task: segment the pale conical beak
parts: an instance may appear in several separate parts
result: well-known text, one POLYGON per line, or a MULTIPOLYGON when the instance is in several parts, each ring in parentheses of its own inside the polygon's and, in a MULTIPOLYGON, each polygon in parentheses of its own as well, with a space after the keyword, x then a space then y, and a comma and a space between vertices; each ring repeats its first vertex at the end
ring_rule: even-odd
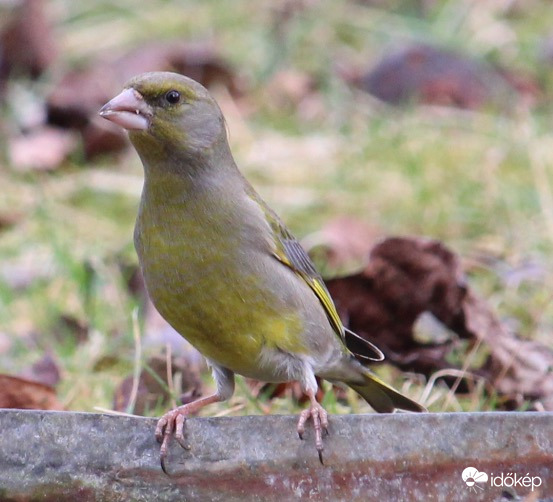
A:
POLYGON ((134 89, 129 88, 124 90, 118 95, 105 104, 99 111, 100 116, 115 123, 128 130, 144 130, 148 129, 151 115, 152 115, 150 106, 145 102, 141 94, 134 89))

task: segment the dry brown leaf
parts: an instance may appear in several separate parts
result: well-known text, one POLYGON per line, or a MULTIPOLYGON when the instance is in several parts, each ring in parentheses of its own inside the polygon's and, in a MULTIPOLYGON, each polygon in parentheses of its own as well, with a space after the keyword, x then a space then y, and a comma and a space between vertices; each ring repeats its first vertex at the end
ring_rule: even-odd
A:
POLYGON ((372 341, 384 351, 390 361, 403 368, 422 372, 427 375, 435 369, 436 362, 441 359, 447 349, 440 344, 423 346, 413 338, 413 325, 420 314, 426 310, 436 314, 446 314, 457 307, 460 313, 461 305, 457 305, 464 295, 464 280, 458 274, 454 257, 439 242, 423 239, 389 238, 376 245, 371 252, 368 264, 361 273, 327 281, 328 287, 344 320, 354 331, 372 341))
POLYGON ((62 406, 58 400, 54 389, 47 385, 18 377, 4 374, 0 374, 0 408, 34 409, 45 410, 63 410, 62 406))
MULTIPOLYGON (((525 400, 540 401, 543 408, 553 410, 553 350, 536 342, 523 340, 508 331, 486 303, 468 288, 459 258, 440 242, 421 238, 389 238, 378 244, 372 250, 368 264, 362 272, 326 282, 345 323, 353 330, 382 349, 388 360, 402 369, 424 374, 428 377, 437 371, 454 367, 447 360, 453 346, 451 338, 438 343, 423 343, 414 336, 414 326, 423 313, 429 313, 460 337, 482 344, 488 355, 483 367, 467 369, 481 377, 502 397, 504 406, 510 408, 522 405, 525 400)), ((467 391, 466 385, 459 385, 457 392, 467 391)), ((446 378, 447 383, 453 383, 456 378, 446 378)))
POLYGON ((467 334, 485 343, 490 353, 485 366, 476 373, 489 379, 496 391, 510 401, 509 405, 514 408, 522 406, 526 400, 540 401, 544 409, 553 411, 553 351, 542 344, 529 340, 520 339, 506 329, 490 311, 486 304, 469 291, 463 303, 463 312, 467 334))
POLYGON ((501 70, 458 53, 424 44, 414 44, 385 55, 380 63, 364 75, 352 79, 352 83, 380 99, 392 104, 409 104, 414 102, 470 109, 494 108, 503 109, 506 103, 511 107, 516 103, 532 105, 541 94, 537 79, 501 70))

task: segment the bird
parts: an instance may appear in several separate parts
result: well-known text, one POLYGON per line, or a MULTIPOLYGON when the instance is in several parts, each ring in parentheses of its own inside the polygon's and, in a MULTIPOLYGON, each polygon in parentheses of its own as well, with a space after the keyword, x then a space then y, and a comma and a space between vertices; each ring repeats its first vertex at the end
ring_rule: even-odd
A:
POLYGON ((426 411, 424 407, 389 386, 367 367, 367 362, 385 359, 379 349, 344 326, 325 284, 308 255, 277 214, 263 200, 238 169, 230 149, 225 119, 216 101, 201 84, 185 76, 170 72, 150 72, 135 76, 123 86, 123 90, 100 109, 100 116, 124 128, 143 165, 144 181, 134 232, 134 242, 147 291, 156 308, 169 324, 203 354, 211 368, 216 385, 215 393, 169 411, 158 420, 155 435, 160 445, 160 466, 166 474, 166 460, 171 437, 185 448, 184 429, 186 417, 212 403, 228 400, 233 395, 235 374, 267 382, 298 381, 310 404, 299 416, 296 432, 302 440, 308 420, 313 423, 316 451, 323 464, 323 433, 328 433, 328 414, 316 398, 318 388, 317 377, 353 388, 378 412, 391 413, 398 409, 413 412, 426 411), (357 354, 349 349, 354 343, 357 354))

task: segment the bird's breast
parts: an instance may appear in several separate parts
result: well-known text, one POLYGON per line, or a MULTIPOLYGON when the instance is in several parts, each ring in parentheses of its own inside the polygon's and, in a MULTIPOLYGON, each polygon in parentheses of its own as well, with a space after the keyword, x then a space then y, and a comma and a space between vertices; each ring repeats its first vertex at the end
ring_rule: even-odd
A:
MULTIPOLYGON (((303 328, 302 318, 297 309, 289 308, 285 292, 271 281, 270 274, 274 259, 254 243, 262 240, 261 234, 252 243, 251 234, 244 236, 244 223, 227 212, 205 214, 195 208, 151 209, 143 200, 135 230, 135 243, 148 292, 154 304, 164 318, 208 358, 239 373, 254 376, 259 373, 258 358, 266 346, 298 352, 304 350, 301 340, 303 328)), ((268 380, 270 375, 257 375, 268 380)))

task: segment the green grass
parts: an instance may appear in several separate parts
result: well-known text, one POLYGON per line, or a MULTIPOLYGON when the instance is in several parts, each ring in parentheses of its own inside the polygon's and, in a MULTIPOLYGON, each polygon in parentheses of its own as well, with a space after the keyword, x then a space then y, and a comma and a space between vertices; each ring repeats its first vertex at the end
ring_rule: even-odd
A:
MULTIPOLYGON (((421 234, 439 239, 466 257, 482 253, 492 257, 493 266, 471 270, 471 283, 522 335, 551 345, 553 310, 551 303, 553 234, 551 105, 499 115, 422 107, 399 110, 380 105, 344 84, 336 72, 344 63, 364 68, 378 60, 383 50, 401 39, 426 40, 537 75, 546 89, 550 88, 550 72, 539 58, 540 39, 548 34, 553 18, 548 1, 520 2, 519 13, 504 12, 493 2, 439 1, 423 15, 415 2, 395 2, 391 11, 344 0, 324 0, 278 23, 274 1, 235 1, 230 9, 215 1, 154 0, 145 4, 136 1, 83 3, 57 0, 51 3, 61 52, 59 64, 37 84, 20 83, 42 98, 65 67, 89 61, 102 51, 114 56, 139 43, 176 37, 213 41, 249 85, 248 106, 229 106, 229 96, 219 95, 229 123, 231 143, 239 166, 300 238, 315 231, 337 215, 349 215, 381 229, 384 234, 421 234), (304 117, 295 107, 276 107, 266 89, 276 71, 290 68, 312 75, 318 83, 318 112, 313 117, 304 117), (505 281, 505 273, 527 263, 537 264, 540 275, 513 285, 505 281)), ((0 332, 8 334, 12 346, 2 354, 0 371, 18 373, 51 350, 63 372, 58 394, 68 409, 89 410, 96 406, 110 408, 115 387, 132 372, 135 349, 130 316, 138 301, 128 292, 119 262, 137 262, 130 240, 140 190, 141 168, 137 156, 131 154, 87 164, 75 158, 56 173, 20 175, 5 162, 0 166, 0 213, 19 213, 19 223, 0 233, 0 263, 9 264, 27 257, 40 276, 21 291, 0 278, 0 332), (60 331, 60 315, 69 315, 90 326, 89 340, 79 345, 60 331)), ((289 398, 255 401, 246 385, 241 383, 232 402, 212 407, 205 413, 232 413, 291 412, 299 409, 289 398)), ((497 399, 485 397, 482 385, 466 398, 448 399, 448 390, 436 385, 427 393, 431 409, 495 409, 497 399)), ((420 396, 427 383, 385 367, 381 374, 414 397, 420 396)), ((345 404, 326 391, 324 402, 332 413, 369 410, 350 393, 345 404)), ((149 347, 143 358, 162 349, 149 347)))

